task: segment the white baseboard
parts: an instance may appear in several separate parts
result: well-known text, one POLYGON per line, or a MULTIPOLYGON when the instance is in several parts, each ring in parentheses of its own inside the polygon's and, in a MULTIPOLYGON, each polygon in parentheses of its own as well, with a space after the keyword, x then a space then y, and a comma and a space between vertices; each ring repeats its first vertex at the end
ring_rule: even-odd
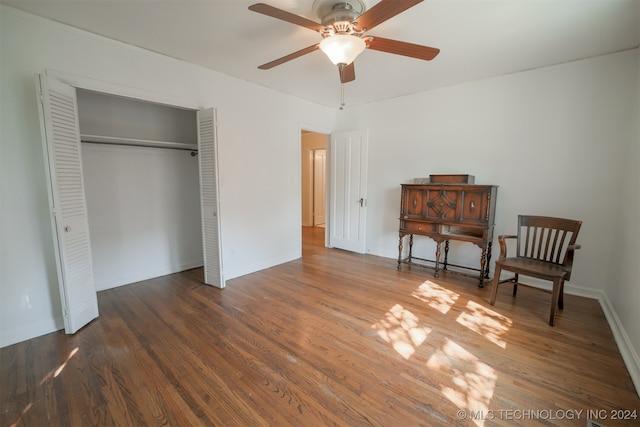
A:
POLYGON ((139 272, 132 275, 125 275, 120 277, 112 278, 107 282, 96 282, 95 287, 98 292, 146 280, 171 274, 203 266, 203 259, 189 261, 178 264, 167 265, 157 269, 139 272))
MULTIPOLYGON (((605 293, 601 290, 572 285, 568 282, 565 282, 565 294, 573 295, 598 300, 613 334, 615 340, 624 362, 634 384, 636 391, 640 398, 640 358, 616 312, 611 302, 605 293)), ((552 287, 550 281, 537 280, 533 278, 527 277, 524 283, 533 287, 544 289, 550 291, 552 287)))
POLYGON ((226 281, 272 267, 278 265, 298 259, 302 256, 300 252, 293 252, 285 255, 272 258, 267 260, 263 260, 262 262, 249 265, 240 264, 228 267, 225 270, 225 279, 226 281))
POLYGON ((57 316, 57 317, 40 322, 27 324, 25 327, 13 329, 8 331, 4 331, 0 336, 0 349, 29 339, 34 338, 64 329, 64 322, 62 316, 57 316))
POLYGON ((636 391, 640 398, 640 358, 636 350, 631 342, 625 329, 615 311, 610 301, 604 292, 600 292, 600 296, 598 299, 612 331, 613 335, 628 371, 634 384, 636 391))

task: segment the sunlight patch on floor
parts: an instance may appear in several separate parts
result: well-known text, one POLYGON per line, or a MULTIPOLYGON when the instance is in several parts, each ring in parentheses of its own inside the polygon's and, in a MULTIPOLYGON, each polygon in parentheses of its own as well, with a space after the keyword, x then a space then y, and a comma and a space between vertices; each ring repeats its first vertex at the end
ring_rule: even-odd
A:
POLYGON ((430 327, 420 326, 418 317, 402 306, 403 305, 396 304, 385 314, 385 318, 374 324, 372 328, 377 331, 378 335, 387 342, 391 344, 396 351, 405 359, 409 359, 415 352, 417 347, 421 345, 426 339, 428 335, 432 330, 430 327))
POLYGON ((438 285, 430 281, 424 281, 412 294, 412 296, 428 304, 432 308, 445 315, 455 303, 459 297, 459 294, 438 285))
MULTIPOLYGON (((441 372, 451 377, 451 384, 442 384, 441 389, 443 394, 461 410, 470 411, 480 411, 487 413, 489 404, 493 395, 497 378, 496 371, 460 346, 447 338, 446 343, 437 351, 433 354, 427 363, 428 368, 441 372)), ((477 425, 483 425, 484 421, 480 420, 474 420, 477 425)))
POLYGON ((481 305, 473 301, 468 301, 464 311, 460 314, 456 320, 458 323, 483 336, 493 343, 504 349, 506 346, 506 342, 505 338, 507 333, 512 325, 511 319, 481 305))
POLYGON ((56 377, 61 373, 66 366, 69 360, 80 350, 77 346, 76 348, 72 350, 69 354, 67 358, 55 371, 53 376, 56 377))
MULTIPOLYGON (((34 404, 30 403, 23 409, 24 410, 20 413, 24 416, 34 404)), ((11 427, 17 427, 22 420, 19 420, 14 423, 9 426, 11 427)))
MULTIPOLYGON (((58 377, 72 357, 76 355, 80 348, 77 347, 70 351, 65 361, 59 365, 56 369, 49 372, 43 377, 39 384, 41 386, 53 378, 58 377)), ((21 413, 23 416, 30 410, 34 403, 30 402, 24 408, 21 413)), ((15 421, 17 422, 10 425, 12 427, 19 425, 19 421, 15 421)))
POLYGON ((70 359, 79 351, 79 347, 77 347, 72 350, 71 350, 66 359, 63 363, 61 363, 59 367, 52 371, 51 371, 44 376, 38 385, 42 385, 48 381, 49 379, 57 377, 63 370, 66 366, 70 359))

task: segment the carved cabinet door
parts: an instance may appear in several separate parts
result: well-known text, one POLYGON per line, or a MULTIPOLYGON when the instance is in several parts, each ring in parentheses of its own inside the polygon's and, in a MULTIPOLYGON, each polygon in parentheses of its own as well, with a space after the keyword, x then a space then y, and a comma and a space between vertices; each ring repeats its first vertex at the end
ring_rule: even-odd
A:
POLYGON ((424 216, 424 196, 423 198, 424 190, 421 188, 409 188, 406 190, 403 209, 403 215, 410 217, 419 218, 424 216))
POLYGON ((457 218, 459 198, 460 198, 460 192, 457 188, 442 187, 439 189, 432 189, 428 190, 427 211, 426 217, 450 220, 454 220, 457 218))
POLYGON ((475 222, 482 223, 486 221, 488 202, 489 196, 488 189, 479 189, 475 190, 466 190, 462 192, 462 208, 460 220, 466 222, 475 222))

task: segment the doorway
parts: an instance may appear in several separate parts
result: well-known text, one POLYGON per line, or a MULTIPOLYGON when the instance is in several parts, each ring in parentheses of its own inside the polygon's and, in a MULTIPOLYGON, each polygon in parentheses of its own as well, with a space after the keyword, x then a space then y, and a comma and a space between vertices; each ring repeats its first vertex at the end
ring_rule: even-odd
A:
POLYGON ((329 137, 327 134, 311 131, 301 130, 301 204, 303 234, 302 232, 303 244, 305 238, 312 234, 316 236, 325 234, 326 210, 326 167, 328 158, 327 153, 327 145, 329 137), (313 228, 313 233, 310 232, 313 228))

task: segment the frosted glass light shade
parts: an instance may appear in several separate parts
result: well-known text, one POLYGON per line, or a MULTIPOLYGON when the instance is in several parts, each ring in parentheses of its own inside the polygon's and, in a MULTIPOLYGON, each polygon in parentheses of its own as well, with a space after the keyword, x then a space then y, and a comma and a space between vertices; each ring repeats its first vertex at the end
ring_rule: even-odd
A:
POLYGON ((366 47, 365 41, 361 38, 353 35, 338 34, 336 35, 330 36, 322 40, 319 45, 320 49, 324 52, 335 65, 341 64, 350 65, 355 59, 366 47))

